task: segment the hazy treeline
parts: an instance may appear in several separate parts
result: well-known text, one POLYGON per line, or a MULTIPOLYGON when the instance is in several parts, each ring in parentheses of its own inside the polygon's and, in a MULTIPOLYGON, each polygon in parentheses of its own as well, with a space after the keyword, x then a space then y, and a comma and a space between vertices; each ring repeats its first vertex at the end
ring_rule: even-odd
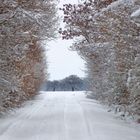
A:
POLYGON ((136 115, 140 116, 140 0, 87 0, 76 5, 69 4, 65 4, 61 10, 64 11, 64 22, 66 23, 66 27, 64 29, 60 29, 63 39, 71 39, 76 38, 77 41, 74 43, 72 48, 77 51, 82 58, 86 61, 87 67, 87 72, 90 85, 90 90, 92 91, 91 96, 113 107, 115 107, 116 111, 120 111, 124 112, 122 116, 129 115, 136 115))
POLYGON ((21 104, 24 100, 28 99, 35 94, 38 90, 45 76, 45 71, 46 63, 44 59, 44 55, 43 40, 47 41, 55 37, 56 23, 57 19, 56 14, 56 6, 54 2, 56 0, 0 0, 0 112, 3 112, 12 107, 15 107, 21 104))
POLYGON ((44 83, 43 88, 43 90, 50 91, 82 91, 87 89, 87 83, 85 79, 79 78, 79 77, 75 75, 71 75, 71 76, 65 78, 61 80, 48 81, 44 83))

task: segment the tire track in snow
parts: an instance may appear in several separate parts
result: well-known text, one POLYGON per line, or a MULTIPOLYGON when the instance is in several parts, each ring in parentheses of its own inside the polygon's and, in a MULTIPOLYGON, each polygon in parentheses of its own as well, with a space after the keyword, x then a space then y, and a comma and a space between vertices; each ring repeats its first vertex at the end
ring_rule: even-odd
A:
POLYGON ((42 91, 42 94, 38 95, 34 100, 29 102, 22 108, 17 110, 15 114, 10 117, 5 118, 0 120, 0 140, 138 140, 140 136, 139 131, 140 133, 140 127, 136 126, 125 124, 125 123, 115 119, 111 114, 107 113, 105 109, 97 102, 93 100, 86 99, 81 91, 74 94, 71 92, 51 92, 47 93, 42 91))

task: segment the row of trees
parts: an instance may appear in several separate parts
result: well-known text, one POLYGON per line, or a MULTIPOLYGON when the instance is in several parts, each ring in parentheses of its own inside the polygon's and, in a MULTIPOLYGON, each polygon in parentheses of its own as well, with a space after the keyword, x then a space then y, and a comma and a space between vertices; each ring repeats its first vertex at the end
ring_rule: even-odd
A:
POLYGON ((37 91, 42 81, 44 80, 46 63, 44 59, 44 55, 43 40, 47 41, 55 37, 55 33, 57 20, 56 13, 56 7, 55 0, 0 0, 0 112, 3 112, 12 107, 20 105, 24 100, 28 99, 34 95, 37 91))
POLYGON ((66 25, 65 29, 59 29, 63 39, 71 39, 76 38, 76 40, 72 47, 74 51, 75 50, 79 53, 82 58, 86 60, 88 78, 90 82, 90 88, 93 97, 116 108, 125 113, 123 115, 129 114, 130 115, 136 115, 140 116, 140 1, 138 0, 87 0, 76 5, 69 4, 65 4, 61 10, 64 12, 64 21, 66 25))
POLYGON ((82 79, 75 75, 70 75, 70 76, 65 78, 61 80, 48 81, 44 83, 43 88, 42 86, 43 90, 50 91, 79 91, 86 90, 87 88, 87 84, 85 83, 87 83, 85 79, 82 79))

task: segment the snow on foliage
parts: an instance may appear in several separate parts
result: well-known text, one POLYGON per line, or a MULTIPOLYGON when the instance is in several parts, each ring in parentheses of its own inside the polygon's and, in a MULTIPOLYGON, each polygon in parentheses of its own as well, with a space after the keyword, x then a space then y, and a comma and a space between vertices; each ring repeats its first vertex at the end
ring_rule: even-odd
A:
POLYGON ((140 7, 139 9, 132 13, 131 16, 132 17, 140 17, 140 7))
POLYGON ((140 0, 88 0, 75 5, 69 4, 65 4, 61 9, 64 13, 64 21, 66 25, 64 29, 59 29, 63 39, 67 39, 76 38, 77 42, 73 44, 72 48, 78 52, 81 57, 85 59, 87 63, 87 72, 90 83, 90 90, 92 90, 92 96, 99 100, 103 101, 111 106, 114 106, 121 109, 116 109, 124 112, 124 116, 127 114, 136 115, 140 116, 140 90, 139 85, 140 81, 139 74, 140 66, 138 61, 140 54, 140 46, 139 48, 140 41, 140 37, 139 35, 140 31, 140 27, 137 23, 139 22, 131 17, 135 14, 135 10, 137 15, 139 14, 140 0))
POLYGON ((56 5, 54 1, 50 0, 0 0, 0 59, 0 92, 1 90, 0 97, 0 113, 12 107, 19 105, 23 101, 29 98, 34 95, 37 91, 41 82, 44 78, 44 71, 45 63, 43 51, 44 51, 43 46, 43 40, 49 40, 55 38, 56 23, 57 19, 56 14, 56 5))

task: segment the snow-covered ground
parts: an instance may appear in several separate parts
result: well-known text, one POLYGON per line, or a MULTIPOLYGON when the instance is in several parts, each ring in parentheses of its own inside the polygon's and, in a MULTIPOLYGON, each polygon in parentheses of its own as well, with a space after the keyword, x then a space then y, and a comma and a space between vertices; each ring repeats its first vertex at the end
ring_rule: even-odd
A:
POLYGON ((117 119, 112 113, 108 113, 106 109, 101 105, 97 101, 85 98, 84 92, 41 92, 41 94, 37 96, 34 100, 26 103, 25 107, 22 108, 4 118, 0 118, 0 140, 140 140, 140 125, 132 123, 128 123, 124 121, 117 119))

